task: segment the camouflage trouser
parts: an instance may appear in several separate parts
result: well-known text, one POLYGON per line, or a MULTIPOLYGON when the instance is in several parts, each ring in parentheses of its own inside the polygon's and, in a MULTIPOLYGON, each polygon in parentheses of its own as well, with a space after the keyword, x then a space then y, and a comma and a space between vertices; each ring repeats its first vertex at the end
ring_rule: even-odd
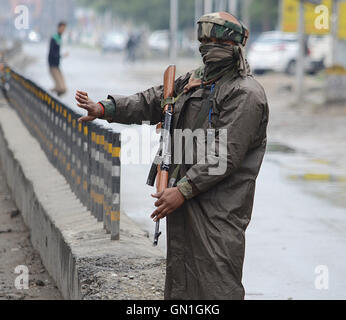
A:
POLYGON ((59 95, 61 95, 65 93, 66 91, 66 87, 64 78, 61 71, 58 67, 50 67, 50 73, 54 81, 55 85, 55 87, 51 90, 54 91, 59 95))

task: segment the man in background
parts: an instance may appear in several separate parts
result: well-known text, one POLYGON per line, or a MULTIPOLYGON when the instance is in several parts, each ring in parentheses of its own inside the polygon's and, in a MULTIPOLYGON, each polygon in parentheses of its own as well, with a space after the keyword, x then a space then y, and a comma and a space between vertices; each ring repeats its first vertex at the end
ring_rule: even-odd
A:
POLYGON ((50 44, 48 60, 50 73, 56 86, 51 90, 59 96, 63 95, 66 91, 66 87, 64 78, 60 68, 60 62, 61 56, 60 52, 62 41, 62 36, 66 28, 66 23, 61 21, 58 25, 58 31, 51 37, 50 44))
POLYGON ((126 58, 128 62, 135 62, 136 56, 136 50, 138 43, 138 38, 135 34, 131 34, 127 42, 126 48, 127 52, 127 56, 126 58))

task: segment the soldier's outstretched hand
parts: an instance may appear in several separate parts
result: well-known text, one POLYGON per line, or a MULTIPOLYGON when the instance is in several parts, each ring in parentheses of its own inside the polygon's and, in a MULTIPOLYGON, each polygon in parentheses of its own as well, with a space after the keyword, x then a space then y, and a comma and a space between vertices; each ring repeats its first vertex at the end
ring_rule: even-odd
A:
POLYGON ((78 119, 78 122, 85 122, 92 121, 99 117, 102 117, 104 112, 102 106, 99 104, 94 102, 89 98, 87 93, 82 91, 77 90, 76 93, 75 99, 78 101, 77 106, 86 110, 88 113, 87 115, 82 117, 78 119))

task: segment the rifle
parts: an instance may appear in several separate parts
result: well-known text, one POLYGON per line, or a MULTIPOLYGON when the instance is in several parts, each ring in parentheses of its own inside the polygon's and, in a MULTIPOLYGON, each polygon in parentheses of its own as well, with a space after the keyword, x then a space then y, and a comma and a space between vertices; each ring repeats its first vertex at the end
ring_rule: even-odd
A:
MULTIPOLYGON (((170 65, 166 70, 164 74, 164 92, 163 121, 157 125, 157 132, 161 133, 159 149, 153 163, 147 180, 147 184, 153 187, 156 179, 156 186, 158 194, 168 187, 168 174, 171 162, 170 137, 173 115, 173 103, 174 85, 176 68, 175 65, 170 65)), ((156 246, 158 243, 158 239, 161 234, 159 230, 160 221, 156 221, 154 239, 153 245, 156 246)))

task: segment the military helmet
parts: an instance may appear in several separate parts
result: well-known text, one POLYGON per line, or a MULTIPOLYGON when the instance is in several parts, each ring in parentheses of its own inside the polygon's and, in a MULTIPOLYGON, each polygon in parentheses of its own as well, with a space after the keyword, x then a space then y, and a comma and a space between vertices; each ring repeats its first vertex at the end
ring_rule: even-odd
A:
POLYGON ((239 20, 234 16, 229 13, 225 12, 217 12, 203 15, 198 21, 198 40, 201 41, 205 39, 209 39, 214 38, 221 41, 232 41, 238 44, 246 45, 247 40, 249 36, 249 32, 245 25, 239 20))

